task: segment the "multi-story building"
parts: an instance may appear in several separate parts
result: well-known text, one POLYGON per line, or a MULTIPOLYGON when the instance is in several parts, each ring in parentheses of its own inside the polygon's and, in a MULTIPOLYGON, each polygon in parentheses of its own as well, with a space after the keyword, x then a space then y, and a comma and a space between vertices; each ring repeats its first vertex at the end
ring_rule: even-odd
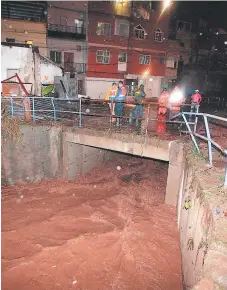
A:
POLYGON ((86 34, 87 30, 87 13, 88 5, 86 1, 48 1, 48 14, 47 39, 48 55, 50 59, 64 68, 64 72, 70 73, 71 77, 77 79, 78 83, 78 93, 82 94, 85 93, 85 76, 87 60, 87 38, 86 34))
POLYGON ((142 83, 145 85, 145 90, 148 97, 157 97, 160 93, 162 81, 164 80, 165 75, 168 32, 168 13, 161 14, 162 7, 158 6, 158 2, 153 2, 156 6, 151 7, 151 1, 132 2, 130 1, 103 1, 99 2, 89 2, 88 7, 88 16, 89 20, 88 29, 88 66, 86 74, 86 83, 87 95, 93 98, 104 98, 108 86, 114 81, 124 80, 127 87, 129 95, 132 95, 136 87, 142 83))
POLYGON ((1 1, 1 24, 2 28, 1 41, 4 42, 8 42, 26 44, 31 44, 38 47, 41 54, 45 56, 47 55, 46 33, 47 11, 46 2, 42 1, 1 1))
POLYGON ((190 22, 173 19, 173 20, 169 28, 168 50, 167 54, 166 67, 166 77, 171 88, 171 82, 181 77, 184 69, 184 67, 188 66, 192 58, 195 53, 195 44, 196 34, 192 32, 192 23, 190 22))

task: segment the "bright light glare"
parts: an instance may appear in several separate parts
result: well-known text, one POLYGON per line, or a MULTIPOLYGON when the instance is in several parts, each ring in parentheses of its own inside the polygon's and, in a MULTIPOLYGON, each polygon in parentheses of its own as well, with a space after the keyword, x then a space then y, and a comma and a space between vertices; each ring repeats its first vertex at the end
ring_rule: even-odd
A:
POLYGON ((225 41, 224 44, 227 45, 227 41, 225 41))
POLYGON ((176 103, 183 100, 183 93, 180 91, 176 91, 178 92, 173 92, 170 97, 170 102, 172 103, 176 103))
POLYGON ((164 8, 163 6, 164 10, 170 6, 171 2, 170 0, 164 0, 164 8))

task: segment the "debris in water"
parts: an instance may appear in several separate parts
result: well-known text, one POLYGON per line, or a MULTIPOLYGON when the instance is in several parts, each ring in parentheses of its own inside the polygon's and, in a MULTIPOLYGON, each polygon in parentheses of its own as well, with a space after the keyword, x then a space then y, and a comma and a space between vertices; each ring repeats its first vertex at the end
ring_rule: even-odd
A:
POLYGON ((24 196, 22 195, 20 195, 21 200, 24 196))
POLYGON ((77 282, 77 280, 74 280, 72 283, 74 286, 77 282))
POLYGON ((117 170, 120 171, 121 169, 121 167, 119 166, 117 166, 117 170))

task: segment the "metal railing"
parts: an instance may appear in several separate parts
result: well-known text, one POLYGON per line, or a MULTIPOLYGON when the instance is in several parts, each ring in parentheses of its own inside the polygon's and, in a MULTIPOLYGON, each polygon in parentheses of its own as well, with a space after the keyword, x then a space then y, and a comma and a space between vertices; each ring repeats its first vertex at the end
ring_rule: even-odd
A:
POLYGON ((78 26, 74 25, 76 26, 71 26, 56 24, 48 24, 48 30, 51 31, 59 32, 70 33, 78 34, 82 35, 86 34, 86 30, 85 27, 78 26))
MULTIPOLYGON (((182 117, 186 126, 187 130, 188 131, 184 131, 185 133, 189 133, 198 153, 200 153, 200 149, 196 139, 195 137, 196 137, 207 142, 208 146, 208 159, 211 167, 212 165, 213 167, 213 161, 212 148, 216 148, 217 149, 227 158, 227 143, 225 148, 216 142, 215 142, 211 136, 211 131, 210 126, 209 119, 211 120, 220 121, 224 123, 224 127, 225 125, 227 131, 227 118, 217 116, 209 114, 202 113, 196 112, 197 113, 187 112, 183 112, 178 115, 174 116, 173 119, 176 118, 182 117), (199 118, 201 117, 203 122, 205 126, 205 136, 198 133, 197 130, 198 118, 199 118), (194 116, 195 120, 193 131, 190 125, 190 124, 187 119, 187 116, 194 116)), ((224 188, 227 189, 227 159, 226 161, 226 165, 224 183, 224 188)))
POLYGON ((216 97, 203 97, 202 104, 209 104, 207 105, 213 104, 217 107, 219 108, 226 109, 227 109, 227 98, 222 97, 218 96, 216 97))
MULTIPOLYGON (((137 119, 131 113, 135 103, 133 102, 125 102, 126 114, 125 116, 115 116, 110 114, 109 101, 88 99, 80 98, 76 100, 63 100, 54 98, 42 97, 1 97, 2 109, 8 112, 11 116, 24 118, 25 113, 30 113, 30 121, 71 121, 71 125, 85 128, 114 130, 117 128, 113 126, 113 118, 119 118, 121 121, 121 130, 126 134, 130 132, 130 123, 133 119, 137 119)), ((144 113, 142 118, 139 118, 144 125, 140 134, 149 135, 149 126, 156 123, 167 123, 180 125, 180 128, 185 125, 186 131, 180 130, 181 132, 190 134, 192 140, 198 152, 200 152, 199 146, 196 140, 196 137, 208 142, 208 156, 210 164, 213 166, 212 147, 219 149, 226 157, 227 153, 227 149, 220 145, 212 139, 210 131, 209 119, 216 120, 223 122, 227 125, 227 119, 225 118, 208 114, 199 113, 198 110, 194 113, 185 111, 178 114, 169 120, 157 120, 157 103, 144 103, 144 113), (198 121, 201 116, 205 126, 206 136, 199 134, 197 129, 198 121), (190 119, 194 116, 194 120, 190 119)), ((227 169, 226 169, 224 186, 227 188, 227 169)), ((116 102, 111 102, 112 107, 116 102)))

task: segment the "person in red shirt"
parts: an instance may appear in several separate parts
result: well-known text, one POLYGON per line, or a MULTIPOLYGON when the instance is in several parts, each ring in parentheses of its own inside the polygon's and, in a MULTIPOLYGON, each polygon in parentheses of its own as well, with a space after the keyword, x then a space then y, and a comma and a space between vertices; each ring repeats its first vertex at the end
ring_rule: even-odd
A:
MULTIPOLYGON (((196 112, 196 111, 202 100, 202 96, 200 95, 199 90, 195 90, 195 93, 192 95, 191 100, 191 108, 190 112, 192 113, 196 112)), ((190 122, 192 119, 192 115, 190 115, 189 118, 190 122)))
POLYGON ((158 115, 165 115, 167 112, 167 105, 169 101, 169 94, 167 90, 168 89, 164 89, 160 96, 159 95, 158 101, 159 105, 158 110, 158 115))

